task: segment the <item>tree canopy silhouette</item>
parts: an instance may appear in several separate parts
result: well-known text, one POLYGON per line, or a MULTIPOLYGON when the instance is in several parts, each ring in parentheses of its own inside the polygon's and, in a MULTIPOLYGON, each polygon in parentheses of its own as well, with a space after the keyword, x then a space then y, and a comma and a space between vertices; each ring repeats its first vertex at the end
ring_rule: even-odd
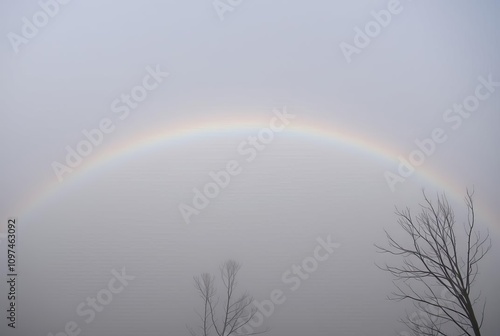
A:
POLYGON ((479 263, 492 247, 489 232, 483 235, 476 227, 473 199, 473 192, 467 191, 465 202, 468 212, 468 218, 464 225, 465 233, 464 237, 457 235, 455 215, 445 195, 439 196, 434 204, 424 193, 425 203, 421 205, 421 211, 416 217, 412 215, 409 208, 402 211, 397 209, 398 222, 411 243, 402 243, 386 232, 389 247, 381 247, 376 245, 379 251, 403 258, 402 266, 386 265, 380 268, 391 273, 395 278, 394 283, 397 289, 390 298, 394 300, 410 300, 424 318, 415 319, 408 315, 402 320, 415 335, 448 335, 449 330, 456 329, 454 335, 480 336, 484 317, 485 301, 480 308, 476 307, 481 300, 481 294, 472 290, 477 276, 479 263))
POLYGON ((208 273, 203 273, 199 276, 194 277, 195 286, 203 302, 203 312, 198 314, 201 323, 196 327, 187 327, 192 336, 211 336, 213 331, 217 336, 228 336, 236 334, 241 335, 254 335, 266 332, 267 330, 258 331, 254 332, 252 328, 244 328, 252 319, 257 312, 257 308, 252 305, 253 299, 249 294, 245 293, 238 296, 234 293, 237 287, 237 275, 242 265, 233 260, 228 260, 221 265, 220 270, 220 274, 223 286, 223 294, 218 295, 215 277, 208 273), (250 332, 242 329, 250 329, 250 332))

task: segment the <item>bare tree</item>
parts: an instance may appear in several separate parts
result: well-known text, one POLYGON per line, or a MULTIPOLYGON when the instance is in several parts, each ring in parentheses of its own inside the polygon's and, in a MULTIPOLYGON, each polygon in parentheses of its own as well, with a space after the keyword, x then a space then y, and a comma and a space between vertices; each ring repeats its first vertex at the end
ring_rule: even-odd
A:
POLYGON ((217 291, 215 277, 208 273, 204 273, 194 278, 196 288, 203 301, 203 312, 198 314, 201 322, 196 329, 189 327, 188 328, 192 336, 210 336, 214 331, 217 336, 227 336, 236 334, 241 335, 254 335, 263 333, 267 330, 258 331, 254 332, 248 325, 257 312, 256 307, 252 305, 253 298, 245 292, 236 298, 235 291, 237 284, 237 275, 242 265, 233 260, 227 260, 220 268, 220 274, 223 286, 223 295, 217 295, 217 291))
POLYGON ((478 271, 478 264, 491 248, 491 241, 487 232, 484 236, 475 228, 475 215, 472 197, 474 193, 467 190, 465 201, 469 217, 464 225, 465 235, 461 237, 455 230, 455 220, 454 213, 447 200, 445 195, 439 196, 434 204, 424 195, 425 203, 421 205, 421 212, 414 218, 408 208, 403 211, 396 209, 399 224, 410 239, 408 244, 396 241, 386 230, 389 248, 378 247, 379 251, 403 258, 403 266, 384 266, 380 268, 391 273, 395 278, 394 283, 397 289, 389 298, 397 301, 410 300, 423 318, 415 319, 408 315, 402 320, 415 335, 447 335, 450 329, 455 329, 454 335, 480 336, 486 301, 478 310, 477 305, 481 300, 481 295, 472 290, 478 271))

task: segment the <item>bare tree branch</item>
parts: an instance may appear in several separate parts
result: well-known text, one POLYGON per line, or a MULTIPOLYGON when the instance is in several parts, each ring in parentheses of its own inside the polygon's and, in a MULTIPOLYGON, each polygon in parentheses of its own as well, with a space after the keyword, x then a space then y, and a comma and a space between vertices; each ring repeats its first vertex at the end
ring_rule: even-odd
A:
POLYGON ((245 331, 241 329, 251 322, 257 311, 256 307, 252 305, 253 299, 248 293, 244 293, 235 298, 235 290, 237 286, 237 275, 242 265, 233 260, 228 260, 220 266, 220 275, 223 287, 223 294, 219 296, 216 290, 215 277, 207 273, 203 273, 200 277, 195 277, 195 286, 199 294, 203 301, 203 314, 198 314, 201 322, 198 328, 201 332, 196 334, 196 330, 191 327, 187 327, 192 336, 210 336, 212 331, 218 336, 228 336, 237 334, 244 336, 255 335, 267 332, 267 329, 254 331, 250 328, 251 331, 245 331), (219 307, 219 302, 223 303, 219 307))
MULTIPOLYGON (((480 300, 481 294, 471 298, 471 290, 478 274, 478 264, 491 248, 491 241, 488 233, 483 237, 475 227, 475 215, 473 201, 473 192, 467 190, 465 201, 468 212, 467 221, 464 225, 466 239, 461 245, 455 231, 455 215, 444 194, 438 197, 434 203, 424 194, 424 202, 418 215, 414 217, 408 208, 404 210, 395 209, 399 225, 411 240, 410 244, 400 243, 386 231, 388 247, 376 246, 380 252, 403 258, 403 264, 399 266, 384 265, 378 267, 394 276, 396 290, 389 299, 398 301, 411 300, 422 318, 415 319, 408 315, 403 321, 414 335, 445 336, 449 334, 449 328, 454 327, 456 335, 481 336, 480 330, 484 319, 485 302, 477 317, 476 307, 480 300), (450 297, 442 296, 443 291, 449 293, 450 297), (440 294, 436 291, 440 288, 443 289, 440 294)), ((415 313, 413 317, 420 315, 415 313)))

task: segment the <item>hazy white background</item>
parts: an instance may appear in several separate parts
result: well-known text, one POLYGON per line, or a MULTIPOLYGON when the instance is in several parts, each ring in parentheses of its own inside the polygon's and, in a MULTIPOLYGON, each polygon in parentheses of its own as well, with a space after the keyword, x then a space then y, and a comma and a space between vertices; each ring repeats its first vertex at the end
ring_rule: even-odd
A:
MULTIPOLYGON (((216 135, 202 134, 139 151, 113 161, 79 179, 61 183, 54 195, 28 211, 27 201, 43 184, 57 181, 50 163, 64 160, 67 145, 74 147, 82 139, 81 130, 96 127, 104 116, 117 120, 110 108, 111 102, 141 82, 146 66, 158 64, 171 75, 115 129, 87 159, 91 159, 152 131, 184 124, 192 125, 271 117, 273 108, 286 107, 297 116, 293 123, 309 122, 339 128, 357 137, 372 139, 378 144, 386 144, 405 157, 415 148, 414 139, 428 137, 434 127, 449 128, 442 119, 444 111, 474 92, 478 77, 491 75, 500 82, 499 1, 401 1, 404 10, 348 65, 339 47, 340 42, 353 43, 354 26, 362 27, 371 20, 370 11, 385 9, 388 1, 245 1, 220 20, 210 1, 73 1, 61 7, 59 13, 15 54, 6 34, 21 31, 22 19, 40 10, 37 1, 0 1, 0 76, 2 220, 15 215, 20 221, 18 331, 7 330, 5 320, 0 327, 2 335, 45 335, 62 331, 66 322, 76 320, 85 335, 186 335, 185 324, 197 323, 198 300, 191 277, 204 271, 214 272, 223 260, 231 257, 243 263, 240 284, 259 300, 268 299, 272 289, 282 289, 288 298, 265 323, 272 328, 268 335, 394 335, 405 328, 397 323, 405 305, 387 301, 385 297, 393 289, 390 277, 377 269, 373 262, 385 260, 374 252, 373 243, 384 243, 383 228, 396 232, 394 205, 417 207, 423 186, 431 194, 448 190, 415 174, 392 194, 383 177, 384 170, 396 168, 397 162, 331 141, 292 132, 283 132, 188 226, 176 209, 180 202, 190 202, 192 187, 201 187, 209 181, 208 172, 222 168, 231 158, 243 161, 236 149, 239 143, 258 130, 216 135), (124 267, 137 278, 88 326, 75 313, 76 305, 106 286, 111 269, 124 267), (316 238, 330 235, 343 246, 292 294, 281 280, 282 273, 312 254, 316 238)), ((488 298, 484 335, 497 335, 500 329, 499 186, 499 90, 456 130, 419 169, 446 176, 458 190, 475 186, 481 229, 490 228, 494 247, 483 264, 478 286, 488 298)), ((1 245, 0 263, 5 271, 5 244, 1 245)), ((3 280, 0 307, 5 310, 5 284, 3 280)), ((457 217, 463 219, 463 208, 457 208, 457 217)), ((459 199, 450 196, 450 201, 460 207, 459 199)))

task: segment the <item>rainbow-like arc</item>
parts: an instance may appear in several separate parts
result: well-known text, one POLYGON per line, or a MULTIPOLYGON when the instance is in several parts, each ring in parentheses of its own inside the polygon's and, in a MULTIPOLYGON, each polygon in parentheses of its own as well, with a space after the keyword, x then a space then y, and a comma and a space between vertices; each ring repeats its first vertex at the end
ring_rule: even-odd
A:
MULTIPOLYGON (((66 175, 63 182, 59 182, 55 177, 38 188, 19 208, 17 214, 27 214, 61 191, 68 188, 77 181, 81 181, 99 171, 99 169, 145 150, 162 145, 174 144, 179 141, 212 135, 229 134, 239 134, 250 131, 255 131, 269 126, 269 119, 251 119, 243 120, 239 117, 238 120, 230 121, 202 121, 198 124, 191 122, 163 128, 137 136, 126 142, 103 149, 97 148, 88 157, 84 158, 84 163, 74 171, 66 175)), ((383 159, 391 163, 396 167, 399 153, 387 146, 367 138, 326 124, 301 120, 292 122, 284 131, 326 141, 360 151, 378 160, 383 159)), ((462 201, 465 189, 458 187, 448 178, 432 171, 419 167, 416 174, 438 187, 448 195, 457 200, 462 201)), ((493 223, 494 215, 485 209, 479 209, 480 216, 493 223)))

